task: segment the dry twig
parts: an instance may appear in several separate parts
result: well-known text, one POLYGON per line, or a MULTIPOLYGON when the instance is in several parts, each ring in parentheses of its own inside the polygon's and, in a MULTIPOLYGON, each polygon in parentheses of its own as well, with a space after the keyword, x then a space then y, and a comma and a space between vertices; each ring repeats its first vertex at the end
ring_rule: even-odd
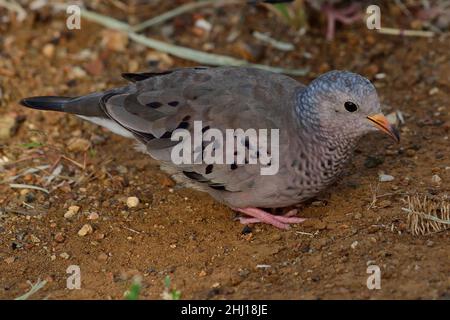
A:
POLYGON ((450 203, 447 201, 430 199, 426 196, 420 197, 419 194, 411 197, 409 196, 404 200, 407 204, 409 208, 402 208, 402 210, 408 213, 407 225, 413 235, 425 235, 443 231, 450 228, 450 203))

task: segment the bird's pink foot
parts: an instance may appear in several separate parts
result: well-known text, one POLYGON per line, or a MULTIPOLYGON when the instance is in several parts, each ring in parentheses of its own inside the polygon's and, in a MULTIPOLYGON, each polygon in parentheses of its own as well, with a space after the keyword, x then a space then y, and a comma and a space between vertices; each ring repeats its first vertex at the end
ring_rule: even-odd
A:
POLYGON ((362 16, 360 4, 354 3, 349 6, 344 8, 338 9, 329 4, 324 5, 323 8, 327 16, 328 23, 327 30, 327 40, 331 40, 334 38, 336 22, 338 21, 344 24, 350 24, 362 19, 362 16))
POLYGON ((290 224, 300 223, 306 220, 306 219, 294 216, 298 213, 296 209, 290 211, 283 215, 274 215, 267 212, 263 210, 256 208, 235 208, 234 210, 238 211, 245 214, 250 217, 244 217, 238 218, 242 224, 265 223, 272 225, 278 228, 288 230, 290 224))

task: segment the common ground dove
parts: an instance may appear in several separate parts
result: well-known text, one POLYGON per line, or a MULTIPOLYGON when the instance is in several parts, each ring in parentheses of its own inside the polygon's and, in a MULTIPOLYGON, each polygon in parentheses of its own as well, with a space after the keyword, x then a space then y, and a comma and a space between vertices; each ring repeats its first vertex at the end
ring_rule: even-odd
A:
POLYGON ((322 75, 306 86, 287 76, 251 68, 223 67, 213 68, 196 67, 179 69, 158 73, 124 74, 124 78, 132 82, 126 86, 75 98, 63 97, 34 97, 23 99, 20 104, 35 109, 68 112, 105 127, 118 134, 137 140, 141 149, 161 162, 161 168, 173 176, 175 180, 185 185, 208 193, 217 200, 250 217, 241 218, 242 223, 264 222, 286 230, 290 223, 298 223, 304 220, 290 213, 283 215, 273 215, 261 209, 285 207, 297 204, 318 194, 338 177, 359 139, 368 132, 380 129, 398 142, 399 135, 382 114, 376 90, 369 80, 359 75, 345 71, 332 71, 322 75), (206 155, 219 157, 225 160, 213 163, 205 161, 206 155), (176 133, 189 134, 193 139, 189 140, 184 136, 173 141, 176 133), (183 150, 180 146, 192 147, 183 150))

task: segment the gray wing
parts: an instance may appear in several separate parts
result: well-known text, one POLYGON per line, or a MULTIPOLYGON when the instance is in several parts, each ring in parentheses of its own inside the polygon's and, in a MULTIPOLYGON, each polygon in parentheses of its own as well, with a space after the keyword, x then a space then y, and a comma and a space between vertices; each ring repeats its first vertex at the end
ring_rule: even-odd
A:
POLYGON ((137 139, 144 144, 147 152, 162 163, 162 168, 172 174, 177 181, 182 181, 192 187, 211 193, 227 191, 236 192, 247 190, 253 186, 255 177, 260 171, 259 165, 213 164, 190 164, 174 165, 171 159, 172 148, 178 143, 170 139, 172 132, 179 127, 188 130, 193 134, 194 121, 202 121, 203 131, 209 128, 216 128, 223 132, 227 129, 270 129, 275 128, 280 129, 280 139, 290 139, 286 128, 291 123, 295 99, 295 93, 302 88, 298 82, 286 76, 250 68, 212 68, 199 67, 179 69, 158 74, 127 74, 126 78, 137 81, 126 92, 112 93, 102 98, 102 107, 109 117, 134 134, 137 139))

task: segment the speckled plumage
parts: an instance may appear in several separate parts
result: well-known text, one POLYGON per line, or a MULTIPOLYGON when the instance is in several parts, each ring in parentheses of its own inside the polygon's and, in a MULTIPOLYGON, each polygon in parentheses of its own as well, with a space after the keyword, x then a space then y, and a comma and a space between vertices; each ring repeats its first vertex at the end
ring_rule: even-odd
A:
POLYGON ((360 137, 374 129, 365 116, 381 112, 376 90, 368 80, 354 73, 339 71, 334 71, 324 74, 305 86, 289 77, 256 69, 227 67, 215 68, 200 67, 179 69, 159 74, 126 74, 125 77, 134 82, 125 87, 77 98, 62 100, 55 98, 26 98, 22 103, 29 107, 74 113, 111 128, 118 133, 130 134, 138 140, 143 150, 161 162, 162 168, 169 173, 178 181, 194 188, 208 193, 216 199, 234 208, 259 207, 269 208, 290 206, 312 197, 332 183, 341 172, 360 137), (201 119, 205 128, 230 129, 280 129, 280 165, 278 174, 269 176, 260 175, 260 164, 231 165, 227 164, 192 164, 174 165, 169 156, 175 143, 170 140, 170 134, 174 129, 182 127, 192 131, 192 122, 201 119), (345 101, 351 101, 359 106, 358 112, 349 113, 344 107, 345 101))

